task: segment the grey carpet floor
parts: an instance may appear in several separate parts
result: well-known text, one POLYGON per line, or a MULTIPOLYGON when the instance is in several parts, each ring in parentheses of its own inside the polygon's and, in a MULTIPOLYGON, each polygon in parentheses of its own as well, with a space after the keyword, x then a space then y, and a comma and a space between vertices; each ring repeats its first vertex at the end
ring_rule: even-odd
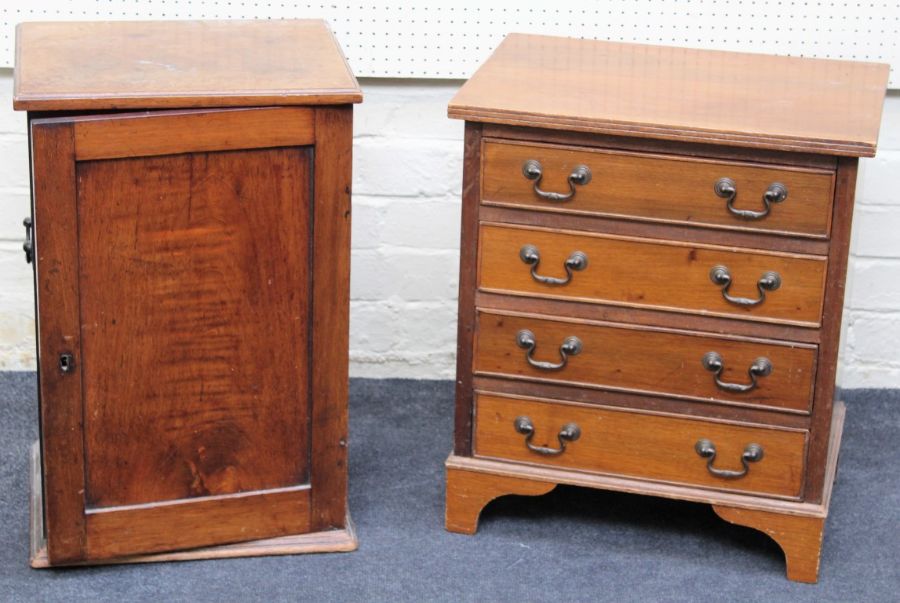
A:
POLYGON ((781 550, 765 535, 720 521, 707 506, 631 495, 563 487, 541 498, 506 497, 489 504, 477 535, 470 537, 443 531, 443 462, 450 448, 452 425, 452 383, 447 381, 353 380, 351 388, 351 448, 350 503, 361 545, 354 553, 31 571, 27 565, 28 546, 27 451, 37 432, 33 373, 0 373, 0 601, 363 601, 617 601, 900 601, 900 390, 858 390, 845 392, 848 410, 840 469, 827 524, 819 585, 803 585, 786 581, 781 550))

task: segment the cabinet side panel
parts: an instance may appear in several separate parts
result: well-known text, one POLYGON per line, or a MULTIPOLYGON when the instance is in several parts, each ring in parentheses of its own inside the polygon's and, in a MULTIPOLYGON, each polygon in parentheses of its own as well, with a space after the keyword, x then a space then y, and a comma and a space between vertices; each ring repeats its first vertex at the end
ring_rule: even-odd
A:
POLYGON ((830 249, 824 301, 821 334, 811 432, 805 497, 808 502, 820 502, 822 498, 831 428, 837 363, 840 341, 841 324, 845 290, 858 164, 858 158, 838 158, 832 228, 832 244, 830 249))
POLYGON ((316 131, 313 226, 313 293, 311 403, 312 448, 311 453, 311 527, 313 531, 344 527, 346 515, 347 484, 349 300, 352 143, 352 106, 316 109, 316 131))
POLYGON ((39 393, 41 401, 41 427, 46 533, 50 563, 74 562, 83 558, 85 547, 83 421, 81 338, 79 324, 79 286, 77 274, 78 241, 76 207, 74 141, 72 127, 67 124, 46 124, 34 119, 31 134, 34 179, 36 290, 39 331, 39 393), (65 373, 60 367, 60 354, 71 354, 65 373))
POLYGON ((308 482, 308 260, 310 151, 304 147, 202 153, 79 162, 77 167, 85 414, 86 500, 91 509, 291 487, 308 482))
POLYGON ((472 382, 475 327, 476 329, 475 296, 477 283, 478 231, 478 217, 481 198, 481 163, 482 127, 480 123, 466 122, 465 128, 461 229, 458 311, 457 362, 454 451, 456 455, 467 456, 472 454, 473 406, 474 402, 472 382))

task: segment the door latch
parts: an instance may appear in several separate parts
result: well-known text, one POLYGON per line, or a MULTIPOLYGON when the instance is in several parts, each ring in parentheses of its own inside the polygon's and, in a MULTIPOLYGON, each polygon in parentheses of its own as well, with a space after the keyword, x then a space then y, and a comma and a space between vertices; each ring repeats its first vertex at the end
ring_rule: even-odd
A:
POLYGON ((32 218, 27 217, 22 221, 25 228, 25 240, 22 246, 25 253, 25 258, 27 263, 32 263, 34 258, 33 226, 32 218))

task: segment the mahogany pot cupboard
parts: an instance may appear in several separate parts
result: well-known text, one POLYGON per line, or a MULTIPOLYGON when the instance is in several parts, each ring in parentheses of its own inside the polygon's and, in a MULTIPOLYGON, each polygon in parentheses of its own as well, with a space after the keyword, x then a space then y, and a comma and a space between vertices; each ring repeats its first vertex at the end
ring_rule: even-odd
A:
POLYGON ((40 438, 33 451, 32 564, 36 566, 353 550, 357 543, 347 511, 348 308, 352 107, 363 96, 331 33, 322 21, 284 21, 25 23, 17 28, 14 107, 28 112, 33 187, 26 253, 33 260, 37 303, 40 438))
POLYGON ((789 579, 815 583, 844 418, 844 405, 835 400, 835 377, 858 157, 874 156, 888 73, 888 65, 732 53, 512 34, 450 101, 449 116, 466 120, 460 279, 455 449, 447 461, 446 526, 451 531, 474 534, 482 507, 501 494, 544 494, 561 483, 709 503, 721 518, 768 533, 784 549, 789 579))

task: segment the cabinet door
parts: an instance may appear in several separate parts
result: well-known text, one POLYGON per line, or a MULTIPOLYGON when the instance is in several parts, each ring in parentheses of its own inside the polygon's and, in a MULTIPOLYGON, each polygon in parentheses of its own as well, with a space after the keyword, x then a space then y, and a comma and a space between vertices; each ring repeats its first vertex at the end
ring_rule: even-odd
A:
POLYGON ((344 526, 346 491, 346 403, 351 109, 347 107, 187 111, 31 120, 32 135, 45 526, 50 563, 105 558, 266 538, 344 526))

